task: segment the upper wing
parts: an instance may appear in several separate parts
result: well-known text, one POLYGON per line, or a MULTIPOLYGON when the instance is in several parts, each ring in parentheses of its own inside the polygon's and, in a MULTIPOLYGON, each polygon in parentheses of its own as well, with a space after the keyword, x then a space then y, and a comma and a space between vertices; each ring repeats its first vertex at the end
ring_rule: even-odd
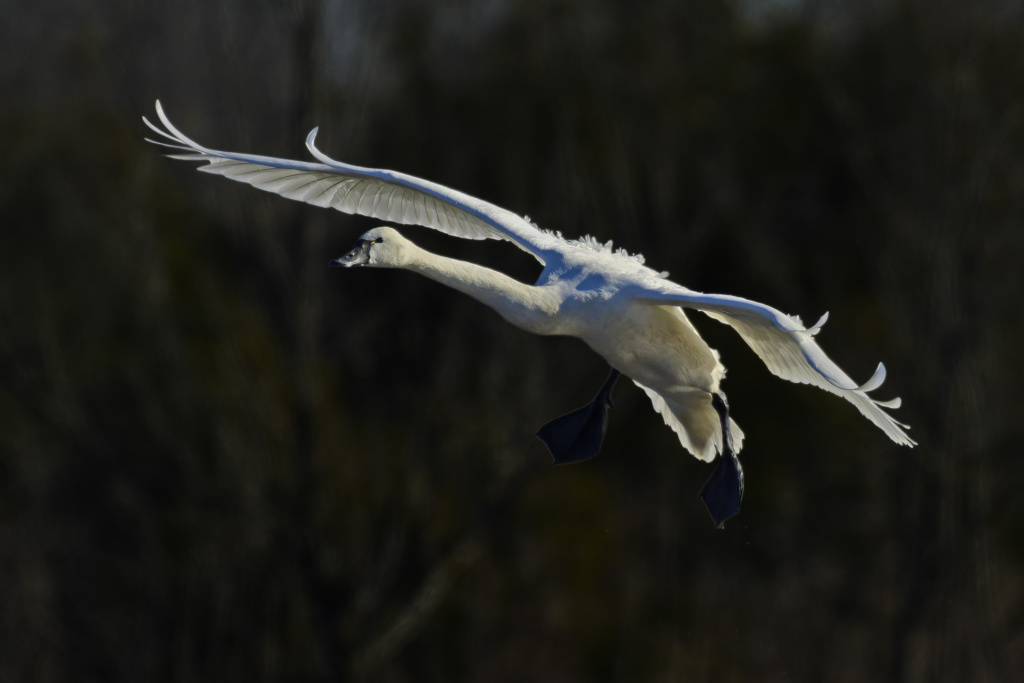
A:
POLYGON ((359 167, 332 160, 315 147, 316 128, 307 136, 306 147, 322 164, 213 150, 202 146, 187 137, 172 125, 157 100, 156 112, 166 131, 142 117, 148 127, 174 144, 146 139, 155 144, 183 150, 188 154, 170 154, 171 158, 209 162, 197 170, 216 174, 294 199, 315 205, 403 224, 416 224, 436 229, 454 236, 472 239, 507 239, 545 263, 556 249, 556 239, 510 211, 435 183, 397 172, 359 167))
POLYGON ((813 339, 827 319, 827 312, 812 328, 805 328, 801 322, 769 306, 738 297, 694 292, 671 282, 663 282, 651 286, 638 296, 638 300, 661 305, 673 305, 700 310, 713 318, 734 328, 774 374, 789 381, 811 384, 843 397, 855 405, 861 413, 879 427, 897 444, 910 446, 917 445, 905 432, 909 427, 893 419, 884 409, 897 409, 901 402, 899 398, 878 402, 866 394, 882 385, 886 375, 884 365, 880 363, 872 377, 865 383, 859 386, 829 358, 813 339))

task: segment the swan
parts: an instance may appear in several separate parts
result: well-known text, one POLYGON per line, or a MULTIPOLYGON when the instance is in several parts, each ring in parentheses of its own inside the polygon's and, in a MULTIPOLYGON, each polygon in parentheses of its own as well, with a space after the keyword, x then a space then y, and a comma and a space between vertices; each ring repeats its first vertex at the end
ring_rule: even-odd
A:
POLYGON ((916 446, 904 430, 910 429, 885 412, 900 407, 900 398, 880 402, 868 395, 886 379, 882 362, 868 381, 858 385, 825 354, 814 339, 828 318, 827 312, 812 327, 767 305, 735 296, 696 292, 645 266, 643 258, 588 237, 572 240, 542 229, 527 218, 439 184, 398 172, 349 165, 329 158, 315 147, 317 127, 309 133, 305 145, 319 164, 204 148, 174 127, 158 100, 155 106, 162 128, 143 117, 144 124, 163 139, 146 141, 175 150, 169 158, 207 162, 197 169, 307 203, 400 224, 420 225, 466 239, 503 239, 534 256, 544 268, 533 286, 479 265, 441 256, 420 248, 392 227, 376 227, 363 234, 347 254, 329 263, 336 267, 405 268, 464 293, 490 307, 510 323, 533 334, 577 336, 610 364, 611 372, 592 402, 544 425, 538 433, 559 465, 596 457, 605 436, 613 386, 622 373, 643 390, 685 450, 704 462, 720 461, 699 493, 717 528, 738 512, 743 493, 743 472, 738 458, 745 436, 729 414, 728 402, 720 387, 725 371, 717 352, 703 340, 683 310, 697 310, 733 328, 778 378, 811 385, 845 398, 898 445, 916 446))

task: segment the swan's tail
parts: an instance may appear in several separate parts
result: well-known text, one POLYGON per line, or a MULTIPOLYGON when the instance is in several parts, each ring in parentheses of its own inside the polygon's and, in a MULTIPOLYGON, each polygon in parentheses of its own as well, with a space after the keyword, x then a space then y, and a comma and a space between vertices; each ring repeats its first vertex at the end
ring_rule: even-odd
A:
MULTIPOLYGON (((662 394, 639 383, 635 382, 650 398, 654 408, 663 418, 665 422, 678 436, 683 447, 700 460, 710 463, 723 449, 721 423, 719 416, 712 404, 712 393, 690 388, 668 393, 662 394)), ((732 418, 729 419, 734 452, 740 453, 745 435, 732 418)))

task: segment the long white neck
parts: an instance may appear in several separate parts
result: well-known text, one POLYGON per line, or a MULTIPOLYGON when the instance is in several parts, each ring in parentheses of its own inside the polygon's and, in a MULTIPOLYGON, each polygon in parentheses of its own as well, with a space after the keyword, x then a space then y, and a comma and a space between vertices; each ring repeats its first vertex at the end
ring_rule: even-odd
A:
POLYGON ((410 257, 404 268, 423 275, 433 280, 469 295, 493 309, 509 322, 519 327, 538 334, 558 334, 554 328, 558 306, 553 293, 542 288, 527 285, 501 273, 479 265, 434 254, 413 245, 410 257))

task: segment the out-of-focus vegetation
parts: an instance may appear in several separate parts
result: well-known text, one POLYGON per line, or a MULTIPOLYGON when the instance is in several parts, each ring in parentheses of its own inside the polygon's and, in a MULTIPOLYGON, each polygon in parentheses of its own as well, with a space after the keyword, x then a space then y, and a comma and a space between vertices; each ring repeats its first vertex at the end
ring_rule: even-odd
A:
MULTIPOLYGON (((1024 15, 1018 2, 785 2, 770 10, 719 0, 623 4, 606 0, 447 2, 392 0, 47 3, 8 0, 0 30, 0 673, 2 681, 749 681, 1007 681, 1024 669, 1024 446, 1021 354, 1024 238, 1024 15), (326 269, 373 222, 296 204, 161 158, 138 119, 158 96, 184 132, 213 147, 304 158, 303 136, 318 124, 324 151, 348 162, 407 171, 478 195, 560 231, 614 240, 695 289, 748 296, 811 319, 833 313, 819 341, 842 366, 864 380, 883 359, 919 449, 899 449, 840 399, 774 379, 731 331, 695 313, 694 320, 731 368, 724 387, 747 437, 745 510, 720 533, 695 498, 710 469, 686 455, 637 389, 621 383, 604 453, 596 462, 553 470, 534 429, 587 399, 604 378, 604 364, 575 340, 531 338, 476 303, 408 273, 326 269)), ((431 250, 487 263, 528 281, 537 265, 507 244, 463 242, 408 227, 405 233, 431 250)))

